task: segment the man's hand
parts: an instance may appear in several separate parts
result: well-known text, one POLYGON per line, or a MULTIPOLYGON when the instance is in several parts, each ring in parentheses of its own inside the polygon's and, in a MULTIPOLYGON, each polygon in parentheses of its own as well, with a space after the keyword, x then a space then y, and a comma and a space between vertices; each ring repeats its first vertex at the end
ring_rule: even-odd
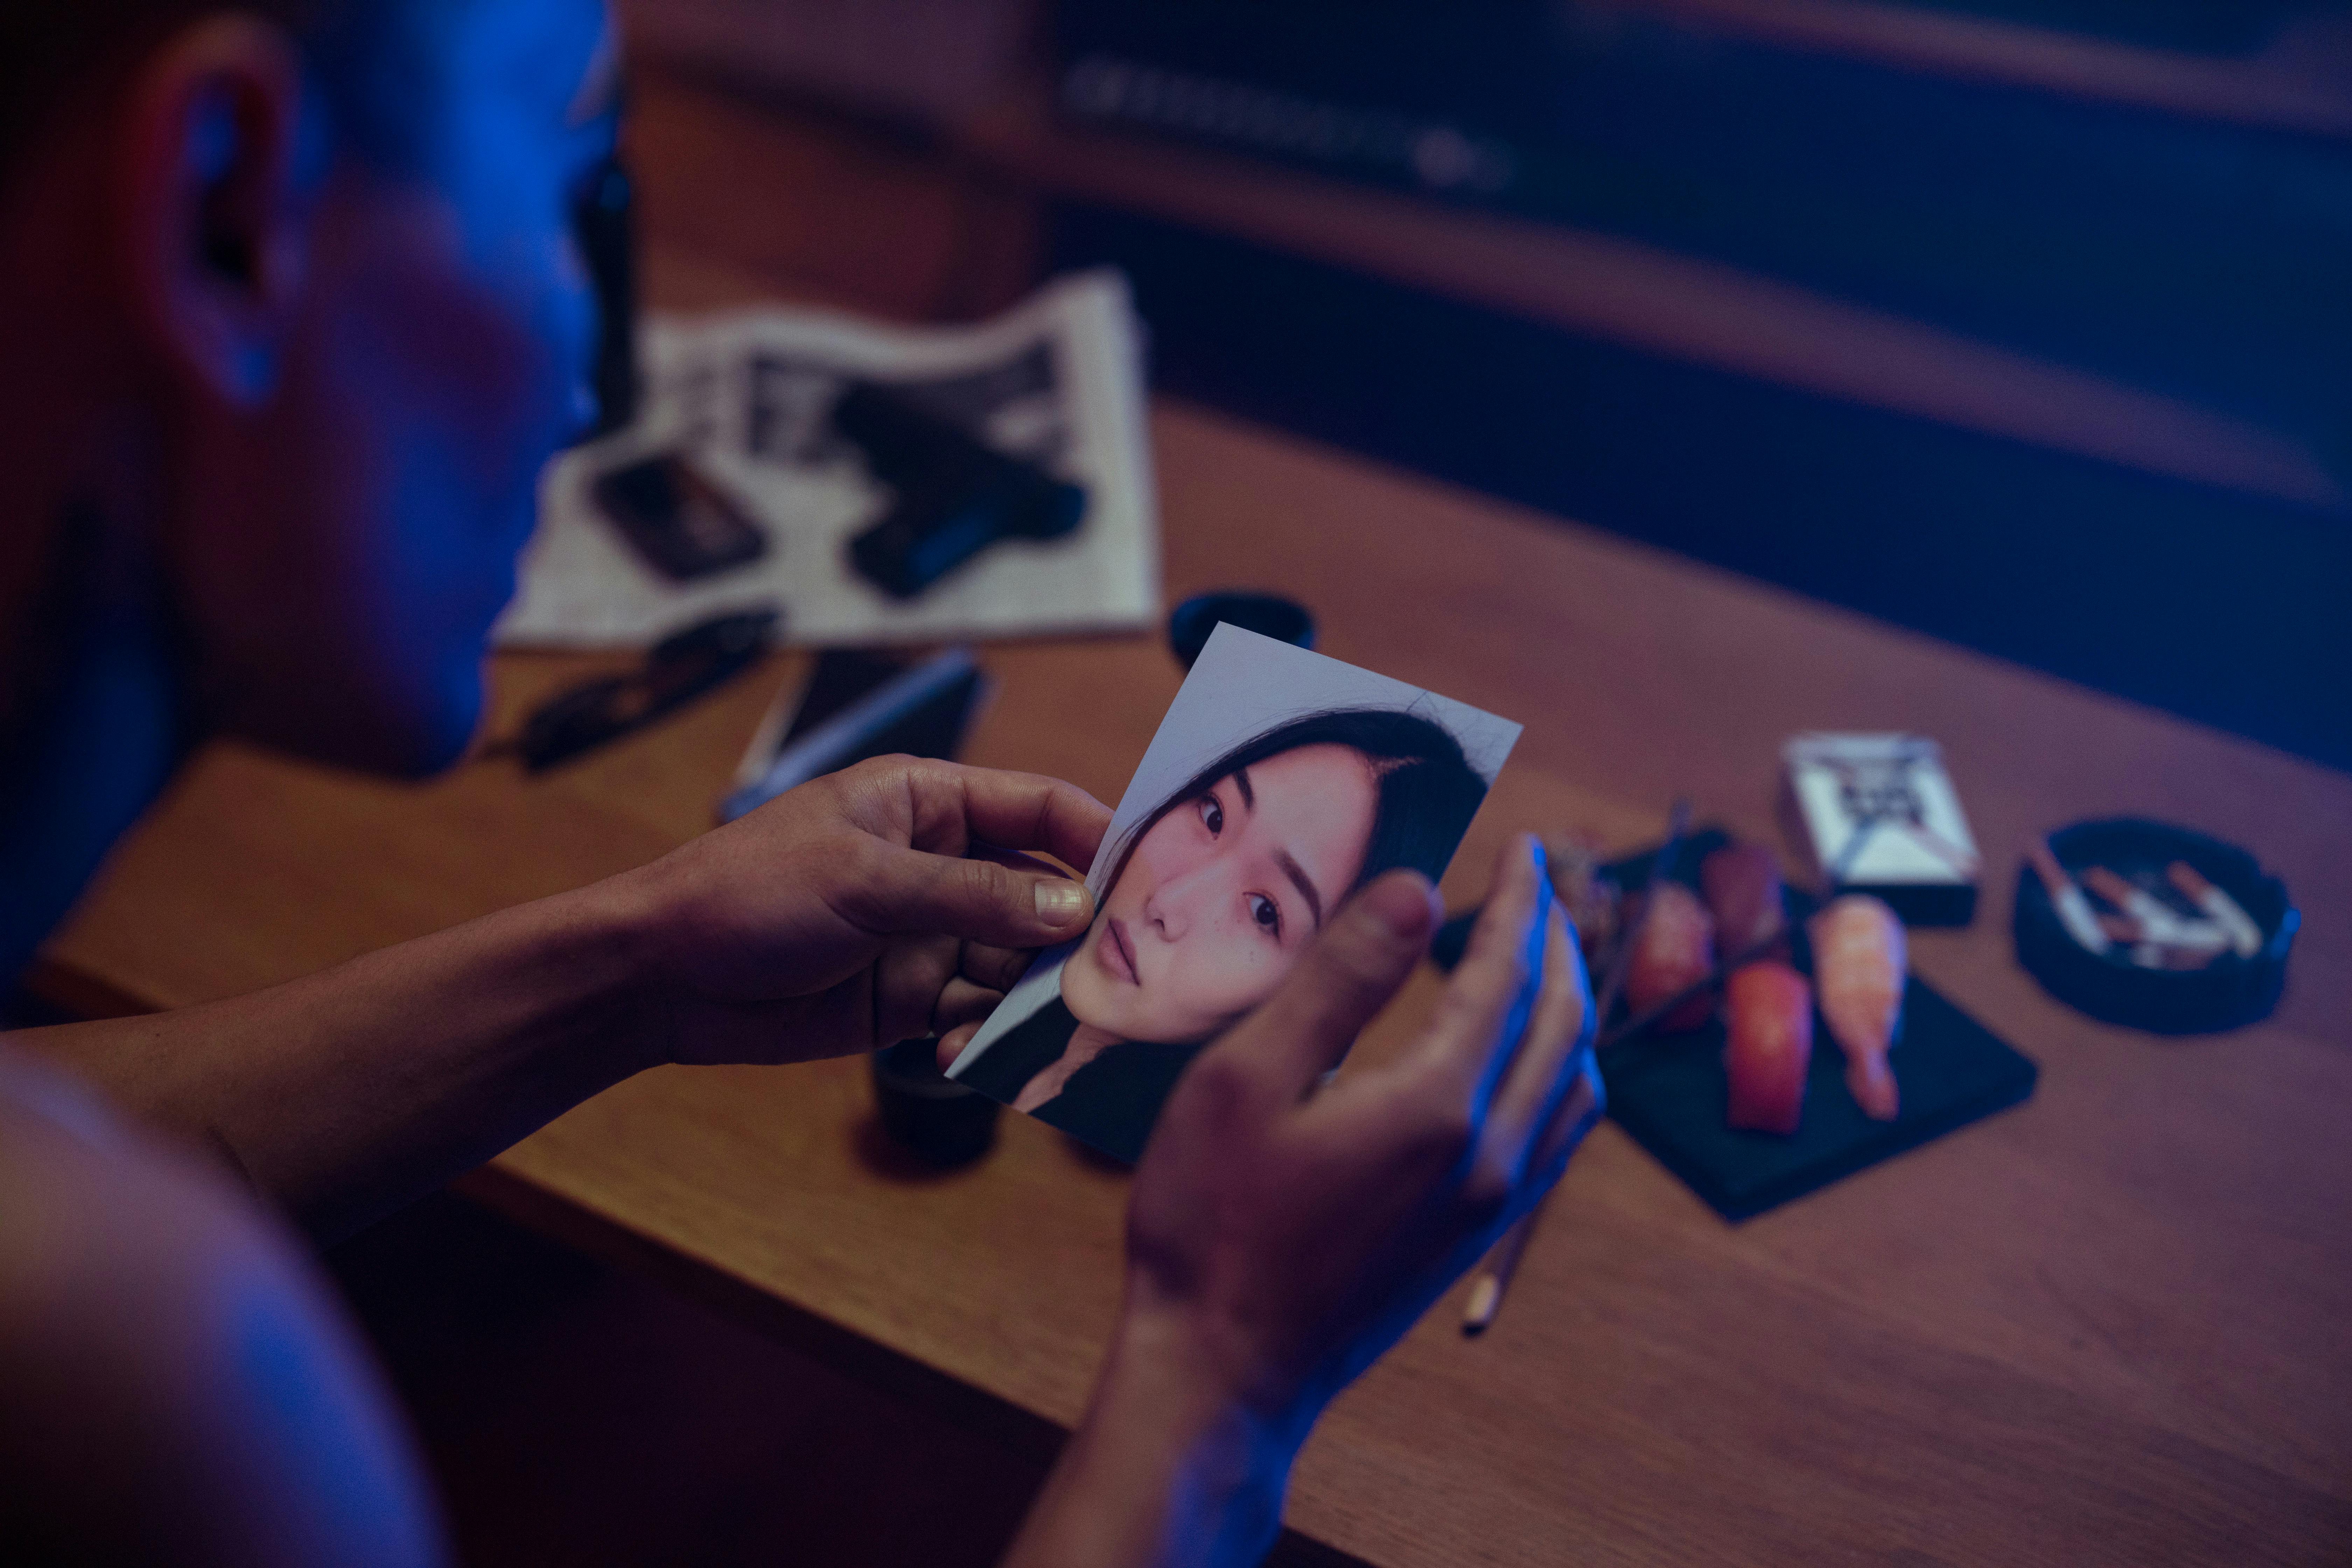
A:
POLYGON ((1089 865, 1110 819, 1108 808, 1076 787, 1046 778, 898 756, 872 761, 800 786, 733 825, 703 837, 625 880, 646 935, 646 1022, 656 1054, 677 1062, 785 1062, 874 1049, 984 1017, 1026 965, 1031 951, 1082 933, 1094 913, 1086 888, 1021 852, 1044 851, 1081 870, 1089 865))
POLYGON ((1082 932, 1092 913, 1084 888, 1019 852, 1043 849, 1076 867, 1090 863, 1110 814, 1080 790, 1045 779, 902 758, 875 761, 809 784, 641 869, 377 952, 266 992, 167 1014, 24 1032, 16 1042, 78 1073, 134 1115, 213 1151, 323 1238, 343 1235, 470 1168, 611 1084, 659 1062, 776 1062, 871 1049, 983 1013, 1026 963, 1025 950, 1082 932))
POLYGON ((1429 884, 1412 873, 1394 873, 1369 886, 1306 955, 1278 994, 1201 1059, 1174 1094, 1139 1174, 1129 1217, 1129 1320, 1159 1321, 1156 1331, 1189 1341, 1226 1388, 1260 1416, 1303 1431, 1328 1400, 1397 1339, 1558 1177, 1601 1105, 1591 1053, 1591 1011, 1582 963, 1532 838, 1507 849, 1496 889, 1433 1020, 1402 1060, 1317 1087, 1423 958, 1435 920, 1429 884))
POLYGON ((1327 1402, 1385 1349, 1554 1182, 1602 1108, 1585 971, 1533 839, 1521 837, 1504 852, 1495 890, 1436 1015, 1412 1048, 1395 1063, 1322 1080, 1423 957, 1436 918, 1429 884, 1403 871, 1367 886, 1321 935, 1274 997, 1197 1060, 1171 1098, 1139 1171, 1129 1219, 1129 1286, 1120 1327, 1086 1423, 1065 1454, 1010 1559, 1020 1565, 1253 1563, 1272 1541, 1290 1459, 1327 1402))

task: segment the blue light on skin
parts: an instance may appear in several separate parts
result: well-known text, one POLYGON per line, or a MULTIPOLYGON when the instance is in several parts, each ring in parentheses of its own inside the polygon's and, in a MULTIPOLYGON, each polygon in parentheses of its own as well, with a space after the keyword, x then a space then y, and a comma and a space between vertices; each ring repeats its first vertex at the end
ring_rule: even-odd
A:
POLYGON ((304 1283, 249 1246, 231 1249, 208 1284, 215 1299, 193 1303, 199 1314, 217 1312, 222 1360, 215 1394, 236 1437, 215 1460, 238 1482, 267 1479, 266 1521, 254 1527, 288 1548, 287 1558, 340 1562, 407 1565, 440 1563, 438 1515, 433 1497, 372 1367, 304 1283))
MULTIPOLYGON (((614 30, 595 0, 518 0, 493 5, 422 2, 407 46, 383 63, 364 90, 409 100, 408 143, 387 157, 347 161, 331 178, 317 227, 324 292, 287 387, 286 445, 331 454, 335 469, 306 482, 320 502, 295 524, 341 536, 294 542, 334 616, 311 617, 294 639, 323 650, 317 668, 338 689, 304 692, 281 709, 304 732, 271 733, 275 714, 228 715, 280 745, 389 773, 429 773, 454 759, 471 736, 481 709, 481 645, 514 587, 515 560, 534 522, 539 470, 585 421, 598 319, 592 281, 572 234, 572 204, 583 182, 609 156, 618 129, 614 30)), ((274 672, 255 671, 255 679, 283 689, 274 672)))
MULTIPOLYGON (((538 471, 581 425, 596 333, 594 294, 571 226, 572 195, 609 154, 618 132, 614 30, 602 0, 404 0, 317 43, 281 226, 299 237, 298 284, 282 329, 257 330, 239 353, 236 397, 159 407, 102 478, 152 474, 163 516, 138 522, 150 501, 101 504, 87 563, 53 586, 61 624, 79 628, 55 686, 37 697, 0 817, 0 856, 11 882, 0 930, 0 968, 13 974, 195 739, 226 733, 370 772, 420 775, 455 760, 479 721, 484 637, 513 590, 516 557, 534 521, 538 471)), ((198 103, 180 153, 203 186, 254 158, 250 124, 217 103, 198 103)), ((235 289, 180 259, 193 289, 235 289)))

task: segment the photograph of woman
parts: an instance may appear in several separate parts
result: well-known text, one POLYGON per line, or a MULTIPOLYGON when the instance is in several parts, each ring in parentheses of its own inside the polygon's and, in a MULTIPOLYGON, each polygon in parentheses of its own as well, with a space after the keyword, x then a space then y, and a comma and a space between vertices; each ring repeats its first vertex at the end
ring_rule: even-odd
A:
MULTIPOLYGON (((1391 705, 1329 707, 1292 714, 1219 750, 1124 823, 1153 769, 1150 755, 1114 822, 1097 891, 1098 915, 1084 939, 1044 956, 954 1065, 954 1078, 1129 1163, 1139 1156, 1161 1104, 1193 1056, 1270 994, 1324 921, 1362 883, 1400 866, 1439 877, 1483 799, 1498 756, 1475 766, 1457 729, 1474 728, 1489 753, 1499 728, 1506 751, 1517 727, 1327 659, 1253 637, 1244 653, 1300 669, 1299 659, 1393 689, 1391 705)), ((1160 732, 1184 741, 1183 710, 1216 700, 1215 670, 1206 652, 1160 732)), ((1259 679, 1256 706, 1275 695, 1259 679)), ((1221 627, 1218 639, 1248 636, 1221 627)))

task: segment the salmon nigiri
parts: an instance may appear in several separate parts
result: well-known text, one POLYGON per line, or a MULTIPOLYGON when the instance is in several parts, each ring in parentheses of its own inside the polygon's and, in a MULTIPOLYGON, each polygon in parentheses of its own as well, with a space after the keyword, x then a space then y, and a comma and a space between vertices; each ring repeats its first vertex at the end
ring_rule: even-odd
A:
POLYGON ((1890 1121, 1898 1114, 1898 1089, 1887 1058, 1899 1027, 1906 964, 1906 943, 1903 924, 1885 902, 1868 895, 1848 894, 1833 900, 1814 916, 1809 927, 1821 1009, 1832 1035, 1846 1057, 1848 1087, 1857 1103, 1873 1119, 1890 1121))
POLYGON ((1800 1126, 1812 1043, 1812 996, 1805 978, 1782 962, 1764 961, 1746 964, 1730 974, 1726 988, 1727 1042, 1724 1056, 1728 1083, 1727 1122, 1730 1127, 1792 1135, 1800 1126))

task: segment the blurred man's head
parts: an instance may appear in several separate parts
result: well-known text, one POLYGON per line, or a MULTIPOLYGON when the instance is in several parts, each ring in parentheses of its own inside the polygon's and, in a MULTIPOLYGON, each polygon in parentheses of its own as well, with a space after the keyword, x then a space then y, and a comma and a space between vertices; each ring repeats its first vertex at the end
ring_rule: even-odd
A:
POLYGON ((596 322, 591 284, 570 228, 572 203, 611 149, 616 65, 604 0, 253 0, 234 9, 199 0, 5 0, 0 6, 0 983, 5 983, 197 737, 225 733, 381 773, 421 774, 456 758, 478 721, 482 638, 508 595, 543 459, 583 422, 596 322))
MULTIPOLYGON (((333 761, 408 773, 446 763, 474 728, 482 635, 509 594, 541 463, 583 420, 595 324, 593 295, 568 223, 573 195, 606 155, 613 132, 614 47, 602 0, 273 0, 232 9, 173 0, 15 0, 0 27, 0 438, 18 495, 0 500, 0 617, 68 571, 151 572, 194 723, 333 761), (77 541, 92 530, 141 538, 77 541)), ((24 680, 55 658, 0 651, 0 716, 30 701, 24 680)))

